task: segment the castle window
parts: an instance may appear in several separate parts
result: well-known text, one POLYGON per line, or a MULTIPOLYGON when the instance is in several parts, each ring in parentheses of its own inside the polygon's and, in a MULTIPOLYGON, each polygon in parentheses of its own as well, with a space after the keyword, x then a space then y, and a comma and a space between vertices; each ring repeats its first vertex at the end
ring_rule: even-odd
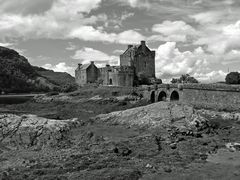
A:
POLYGON ((109 82, 110 85, 112 85, 112 79, 110 79, 109 82))
POLYGON ((144 66, 146 69, 147 65, 147 62, 144 62, 144 66))

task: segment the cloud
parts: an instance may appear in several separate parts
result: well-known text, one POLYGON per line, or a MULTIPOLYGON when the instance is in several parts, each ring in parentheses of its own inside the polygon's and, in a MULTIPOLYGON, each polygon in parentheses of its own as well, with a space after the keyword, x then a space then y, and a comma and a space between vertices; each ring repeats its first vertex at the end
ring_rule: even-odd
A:
POLYGON ((125 50, 117 49, 112 52, 115 54, 121 55, 120 54, 124 53, 125 50))
POLYGON ((75 49, 77 48, 75 44, 71 42, 68 42, 68 45, 65 49, 69 51, 77 50, 75 49))
POLYGON ((81 40, 88 41, 100 41, 112 43, 128 44, 133 43, 137 43, 144 39, 145 39, 145 37, 139 33, 133 30, 127 30, 122 32, 118 34, 114 33, 108 33, 100 29, 96 29, 91 26, 83 26, 76 29, 72 30, 68 36, 70 38, 77 38, 81 40))
POLYGON ((20 37, 26 39, 36 39, 43 38, 60 39, 65 38, 65 35, 69 33, 71 30, 83 25, 89 24, 93 24, 99 21, 105 21, 106 17, 102 14, 88 16, 91 10, 98 8, 102 0, 90 0, 92 1, 84 0, 55 0, 52 4, 50 8, 40 14, 28 14, 16 13, 9 11, 3 12, 0 18, 0 39, 4 39, 8 37, 20 37))
POLYGON ((75 67, 68 66, 65 62, 61 62, 55 65, 49 64, 42 65, 44 66, 41 67, 52 70, 56 72, 66 72, 72 75, 74 75, 74 71, 75 67))
POLYGON ((161 24, 157 24, 153 25, 152 30, 153 32, 157 32, 162 34, 166 36, 174 34, 184 34, 182 35, 194 34, 196 33, 194 28, 186 23, 187 22, 181 21, 165 21, 161 24))
POLYGON ((107 64, 114 65, 118 65, 119 63, 119 57, 115 56, 112 56, 105 53, 101 51, 91 48, 85 47, 85 48, 78 50, 77 50, 72 58, 78 60, 83 64, 87 64, 91 62, 89 61, 94 61, 96 65, 102 66, 107 64))
POLYGON ((10 43, 1 43, 0 41, 0 46, 6 47, 10 47, 14 44, 10 43))
POLYGON ((83 0, 57 0, 52 4, 52 8, 51 8, 42 14, 34 15, 26 15, 10 13, 3 13, 0 19, 0 40, 5 40, 9 37, 13 38, 34 39, 39 39, 43 38, 52 39, 68 39, 77 38, 81 40, 88 41, 100 41, 112 43, 118 43, 123 44, 132 43, 136 43, 145 37, 137 32, 133 30, 128 30, 117 33, 109 33, 104 30, 104 27, 95 29, 91 24, 97 24, 97 22, 101 22, 107 27, 111 24, 115 27, 119 28, 122 26, 122 22, 128 18, 134 15, 134 13, 123 12, 119 18, 116 14, 113 18, 109 18, 106 14, 101 14, 89 16, 88 13, 95 8, 99 7, 101 0, 95 0, 91 1, 83 0))
POLYGON ((178 77, 183 74, 191 74, 194 72, 199 71, 208 65, 207 58, 206 60, 207 57, 205 53, 201 47, 200 47, 196 49, 192 52, 191 51, 187 51, 181 52, 176 46, 176 42, 167 42, 166 44, 160 45, 156 51, 156 72, 158 77, 165 78, 174 77, 178 77))
POLYGON ((134 8, 147 8, 147 9, 151 7, 151 3, 147 0, 117 0, 117 1, 122 3, 124 5, 128 5, 134 8))
POLYGON ((20 0, 22 1, 16 0, 7 1, 5 0, 0 0, 1 8, 0 7, 0 12, 3 13, 8 12, 18 14, 26 14, 24 15, 33 14, 40 14, 50 9, 52 5, 55 0, 33 0, 35 1, 29 0, 20 0))
POLYGON ((194 75, 193 76, 198 79, 201 83, 206 83, 221 82, 225 81, 225 76, 226 78, 227 73, 221 70, 217 71, 212 71, 208 73, 194 73, 194 75))
POLYGON ((204 25, 212 23, 216 23, 220 22, 223 18, 225 15, 226 17, 226 12, 224 11, 210 11, 206 12, 203 12, 196 14, 188 16, 193 19, 200 24, 204 25))
POLYGON ((202 36, 196 41, 195 40, 194 44, 199 45, 206 45, 208 50, 209 51, 214 54, 219 55, 217 54, 224 55, 230 51, 235 49, 239 49, 240 47, 240 21, 234 22, 236 23, 225 25, 216 25, 216 27, 214 28, 210 27, 206 27, 206 29, 202 32, 202 36))
POLYGON ((169 41, 182 42, 186 42, 187 40, 188 39, 197 37, 198 33, 193 27, 187 24, 183 21, 164 21, 163 23, 159 24, 154 24, 152 28, 152 31, 155 33, 160 33, 157 35, 153 35, 148 38, 148 40, 153 41, 164 41, 168 42, 169 41))

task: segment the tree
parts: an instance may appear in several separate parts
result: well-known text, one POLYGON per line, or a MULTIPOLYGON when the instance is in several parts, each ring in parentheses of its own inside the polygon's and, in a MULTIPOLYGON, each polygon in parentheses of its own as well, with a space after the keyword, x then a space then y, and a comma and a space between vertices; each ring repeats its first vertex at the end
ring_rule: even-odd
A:
POLYGON ((229 84, 240 84, 240 73, 236 72, 231 72, 228 74, 227 75, 225 79, 226 83, 229 84))
POLYGON ((171 83, 199 83, 198 80, 188 74, 183 74, 185 75, 180 75, 182 76, 178 79, 179 78, 173 78, 171 81, 171 83))

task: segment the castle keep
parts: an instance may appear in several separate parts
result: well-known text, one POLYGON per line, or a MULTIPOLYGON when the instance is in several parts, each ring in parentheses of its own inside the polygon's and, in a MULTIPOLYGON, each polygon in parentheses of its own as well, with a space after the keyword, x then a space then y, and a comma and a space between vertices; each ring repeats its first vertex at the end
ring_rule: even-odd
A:
POLYGON ((115 66, 105 65, 107 67, 99 68, 95 65, 93 61, 89 64, 85 65, 79 64, 75 72, 76 83, 81 86, 92 83, 99 83, 103 85, 124 86, 133 86, 134 80, 138 80, 142 77, 146 77, 150 79, 155 79, 155 51, 151 51, 146 45, 145 41, 141 41, 140 45, 128 45, 128 47, 124 53, 120 55, 120 66, 115 66))

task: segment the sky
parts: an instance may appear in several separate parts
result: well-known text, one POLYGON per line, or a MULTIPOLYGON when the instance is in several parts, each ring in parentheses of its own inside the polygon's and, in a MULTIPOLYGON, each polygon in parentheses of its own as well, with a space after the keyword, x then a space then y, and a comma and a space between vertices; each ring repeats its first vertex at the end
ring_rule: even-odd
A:
POLYGON ((32 65, 39 66, 61 72, 67 72, 73 75, 78 63, 86 64, 93 60, 99 67, 108 64, 115 65, 119 65, 119 55, 126 50, 128 44, 139 44, 141 40, 145 40, 149 48, 156 51, 156 76, 162 79, 166 82, 183 74, 189 74, 193 76, 203 83, 223 81, 227 73, 233 71, 240 71, 240 0, 33 0, 0 0, 0 46, 12 48, 16 50, 27 58, 32 65))

